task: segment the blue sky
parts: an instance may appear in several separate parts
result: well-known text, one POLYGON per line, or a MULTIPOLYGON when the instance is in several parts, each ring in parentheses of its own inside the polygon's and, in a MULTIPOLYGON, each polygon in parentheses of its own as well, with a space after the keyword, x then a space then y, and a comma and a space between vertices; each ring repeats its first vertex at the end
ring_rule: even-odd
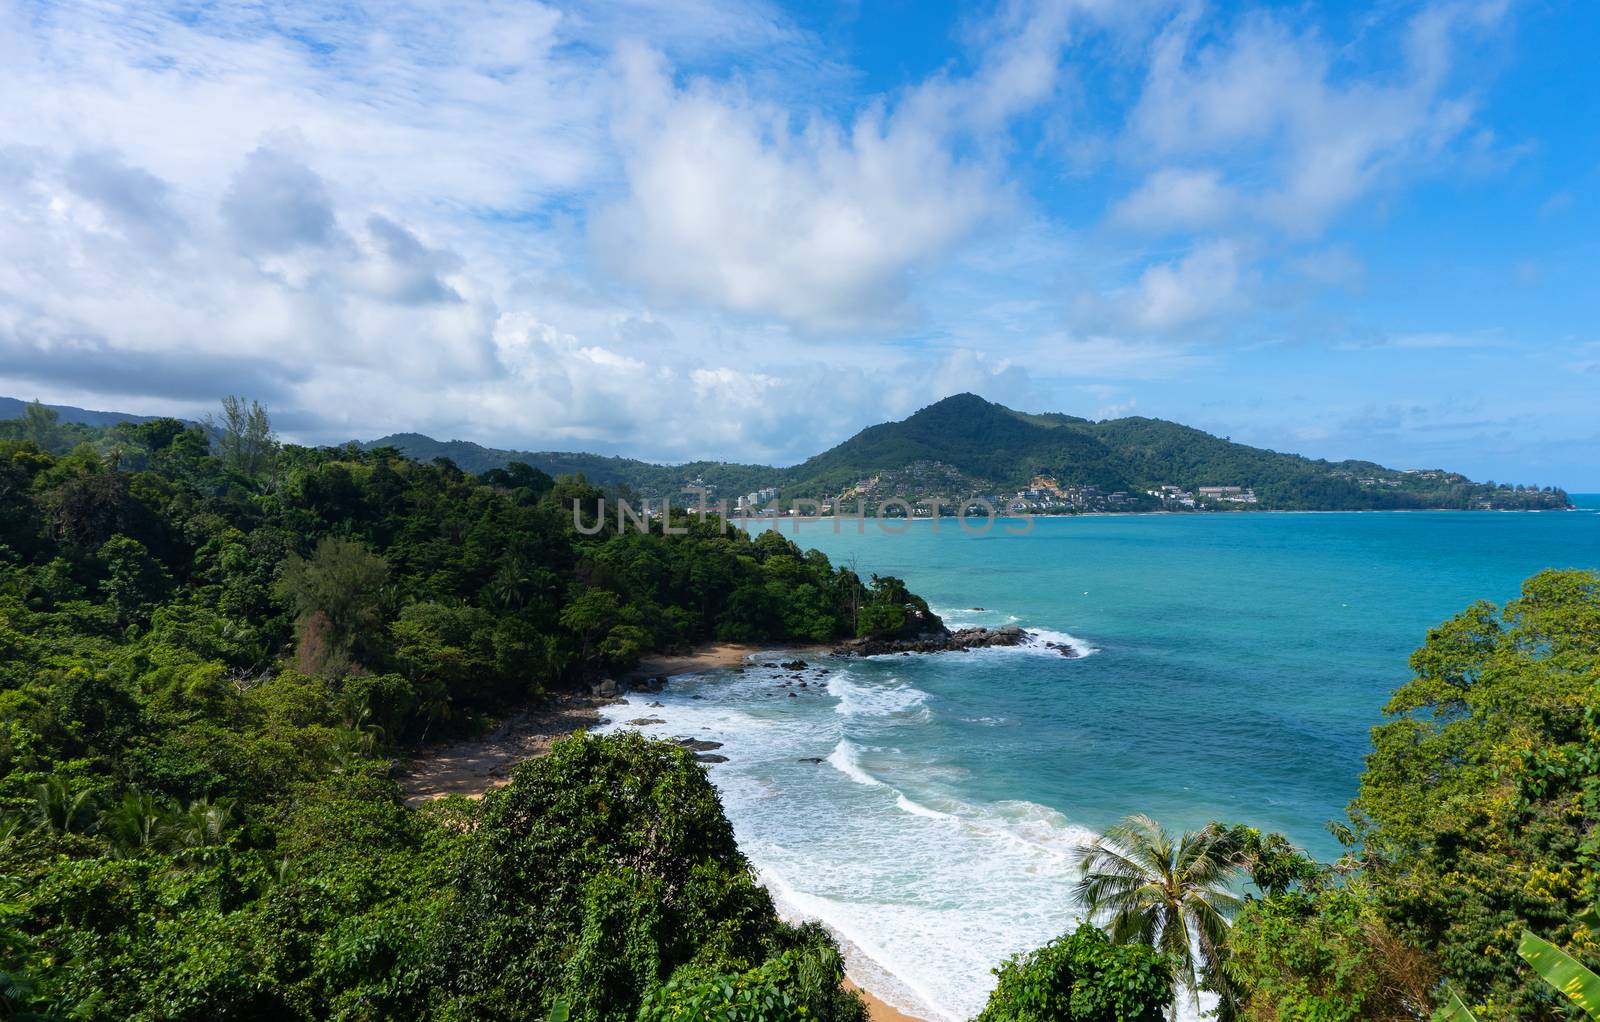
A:
POLYGON ((103 408, 198 415, 226 391, 263 398, 288 436, 315 443, 411 429, 502 446, 598 450, 661 459, 797 460, 876 422, 966 389, 1026 410, 1166 417, 1277 450, 1459 469, 1479 477, 1600 490, 1597 186, 1600 182, 1600 73, 1586 51, 1600 35, 1600 5, 1554 0, 1448 0, 1338 4, 1108 0, 964 5, 902 2, 774 5, 713 0, 554 4, 49 4, 3 1, 0 16, 0 393, 103 408))

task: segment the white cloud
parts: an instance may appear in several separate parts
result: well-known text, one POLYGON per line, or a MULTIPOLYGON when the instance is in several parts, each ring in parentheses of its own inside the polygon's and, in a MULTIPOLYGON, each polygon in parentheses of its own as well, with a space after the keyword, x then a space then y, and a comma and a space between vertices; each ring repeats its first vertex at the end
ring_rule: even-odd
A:
POLYGON ((628 185, 628 196, 593 219, 591 236, 606 262, 662 300, 704 302, 742 314, 778 317, 811 332, 826 333, 903 323, 912 275, 932 266, 983 222, 1011 206, 996 155, 1008 149, 1010 121, 1052 97, 1075 4, 1015 5, 986 35, 976 71, 964 78, 940 73, 893 97, 879 97, 842 122, 814 109, 799 117, 739 86, 698 78, 680 86, 659 54, 637 47, 624 48, 619 58, 622 80, 615 123, 628 185))
POLYGON ((1190 333, 1240 305, 1247 280, 1242 247, 1231 240, 1216 240, 1197 245, 1180 258, 1156 262, 1146 267, 1132 286, 1105 297, 1089 295, 1081 296, 1077 316, 1088 323, 1100 322, 1130 334, 1161 337, 1182 332, 1190 333))
POLYGON ((1219 172, 1213 169, 1164 168, 1150 174, 1138 189, 1113 206, 1110 217, 1118 223, 1142 230, 1159 232, 1182 231, 1211 227, 1227 219, 1236 210, 1237 196, 1222 180, 1219 172))
MULTIPOLYGON (((1154 44, 1143 94, 1131 117, 1127 153, 1134 161, 1212 157, 1226 162, 1252 183, 1242 215, 1300 236, 1316 235, 1342 208, 1405 175, 1426 173, 1452 143, 1464 137, 1473 108, 1469 92, 1453 87, 1454 64, 1464 38, 1479 38, 1504 18, 1505 2, 1485 2, 1437 3, 1423 7, 1400 32, 1399 54, 1392 69, 1352 68, 1353 59, 1309 31, 1298 31, 1268 13, 1244 13, 1231 32, 1221 32, 1193 9, 1171 21, 1154 44)), ((1375 44, 1363 39, 1355 51, 1370 60, 1375 44)))
POLYGON ((941 126, 916 107, 866 110, 846 130, 818 117, 796 126, 782 109, 702 80, 679 89, 657 55, 633 49, 623 56, 624 87, 619 125, 630 195, 593 219, 593 238, 607 262, 660 298, 709 302, 739 313, 775 316, 821 332, 899 317, 910 269, 933 261, 1002 202, 986 169, 954 158, 941 126))
POLYGON ((713 456, 789 460, 960 389, 1039 409, 1081 381, 1165 381, 1218 357, 1228 317, 1256 312, 1272 258, 1315 285, 1347 283, 1360 273, 1355 254, 1311 239, 1353 204, 1420 173, 1461 138, 1471 99, 1452 83, 1461 40, 1497 12, 1442 4, 1407 28, 1400 58, 1351 67, 1333 45, 1262 15, 1204 25, 1179 19, 1147 54, 1137 43, 1179 9, 1169 2, 1011 2, 959 25, 960 50, 881 95, 863 93, 864 75, 770 2, 723 0, 339 6, 292 0, 271 5, 0 5, 0 93, 28 100, 0 105, 0 392, 101 407, 198 414, 224 391, 261 396, 300 439, 339 440, 409 428, 508 446, 581 447, 666 458, 713 456), (1056 179, 1045 155, 1067 145, 1096 149, 1087 99, 1107 104, 1106 125, 1127 121, 1106 203, 1093 182, 1056 179), (1137 110, 1088 92, 1147 58, 1137 110))

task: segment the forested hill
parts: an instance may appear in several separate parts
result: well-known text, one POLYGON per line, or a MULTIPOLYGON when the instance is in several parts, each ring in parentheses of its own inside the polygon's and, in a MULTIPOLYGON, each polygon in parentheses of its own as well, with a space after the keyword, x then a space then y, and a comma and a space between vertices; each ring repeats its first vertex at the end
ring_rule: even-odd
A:
POLYGON ((756 489, 770 484, 776 470, 767 466, 717 462, 697 462, 674 466, 660 465, 635 459, 583 453, 506 450, 485 447, 468 441, 439 441, 422 434, 409 432, 394 434, 360 445, 370 451, 389 446, 418 461, 430 462, 436 458, 447 458, 463 470, 478 473, 520 462, 555 477, 581 473, 594 485, 611 488, 624 488, 650 497, 678 492, 685 482, 701 479, 729 492, 756 489))
MULTIPOLYGON (((155 416, 146 416, 114 411, 101 411, 63 405, 40 405, 44 409, 53 413, 59 423, 93 426, 107 426, 125 422, 137 422, 150 421, 155 416)), ((11 397, 0 397, 0 420, 20 419, 25 416, 30 403, 11 397)))
POLYGON ((574 738, 486 801, 407 812, 392 777, 395 758, 428 739, 481 732, 507 710, 629 670, 650 650, 682 650, 704 641, 823 642, 861 634, 915 634, 940 623, 896 578, 862 579, 770 530, 759 535, 683 515, 677 532, 576 528, 574 503, 593 521, 602 490, 521 465, 474 474, 381 449, 280 447, 263 408, 229 400, 213 430, 166 419, 96 428, 65 424, 40 405, 0 425, 0 1019, 170 1020, 249 1019, 571 1019, 575 1022, 665 1022, 686 1017, 675 1005, 736 984, 830 1022, 865 1022, 859 1002, 839 988, 839 955, 820 929, 782 924, 737 848, 712 788, 686 751, 668 743, 574 738))
POLYGON ((578 471, 603 485, 622 486, 648 497, 669 496, 696 482, 710 485, 721 498, 770 488, 780 490, 780 499, 848 497, 874 503, 892 498, 957 500, 975 495, 1004 498, 1029 489, 1040 505, 1061 510, 1211 507, 1304 510, 1422 509, 1557 509, 1567 507, 1567 494, 1558 488, 1476 482, 1448 469, 1397 470, 1366 461, 1329 462, 1248 446, 1170 421, 1141 417, 1097 421, 1060 414, 1027 414, 963 393, 937 402, 900 421, 873 426, 827 451, 788 468, 709 462, 672 466, 595 455, 497 450, 462 441, 443 443, 418 434, 396 434, 365 446, 392 446, 421 461, 443 456, 475 472, 519 461, 553 474, 578 471), (1202 487, 1239 487, 1241 499, 1210 500, 1199 493, 1202 487), (1196 499, 1151 497, 1164 486, 1196 499))

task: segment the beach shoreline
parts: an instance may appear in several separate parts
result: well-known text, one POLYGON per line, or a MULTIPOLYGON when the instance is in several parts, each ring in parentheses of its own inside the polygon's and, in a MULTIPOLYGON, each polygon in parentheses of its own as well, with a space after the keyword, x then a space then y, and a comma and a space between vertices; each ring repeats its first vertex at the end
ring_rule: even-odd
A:
MULTIPOLYGON (((404 765, 398 778, 411 808, 454 794, 476 799, 508 783, 517 764, 547 754, 554 742, 578 730, 592 728, 606 721, 605 707, 621 708, 622 697, 605 698, 579 692, 554 693, 541 706, 528 708, 505 719, 489 734, 450 741, 422 752, 404 765)), ((781 644, 707 643, 686 654, 666 654, 645 658, 629 676, 631 683, 666 677, 668 685, 674 678, 716 670, 732 670, 763 654, 774 657, 828 655, 832 647, 822 644, 781 644)), ((871 1022, 930 1022, 896 1007, 848 975, 844 984, 860 992, 867 1005, 871 1022)))
MULTIPOLYGON (((831 655, 835 646, 827 644, 779 644, 712 643, 703 645, 691 653, 678 655, 660 655, 643 660, 632 676, 632 680, 665 677, 669 685, 674 678, 715 670, 728 670, 740 667, 761 654, 776 657, 792 655, 824 656, 831 655)), ((871 989, 847 974, 843 985, 859 992, 867 1006, 871 1022, 931 1022, 923 1016, 912 1014, 889 1003, 871 989)))
POLYGON ((844 986, 848 989, 856 990, 867 1005, 871 1022, 929 1022, 921 1017, 909 1014, 889 1004, 847 976, 844 981, 844 986))
POLYGON ((671 678, 710 670, 736 668, 757 654, 766 653, 775 655, 808 654, 813 656, 826 654, 832 647, 826 644, 811 643, 799 644, 760 644, 723 642, 703 644, 688 654, 661 654, 641 659, 639 666, 629 675, 630 681, 659 677, 671 678))

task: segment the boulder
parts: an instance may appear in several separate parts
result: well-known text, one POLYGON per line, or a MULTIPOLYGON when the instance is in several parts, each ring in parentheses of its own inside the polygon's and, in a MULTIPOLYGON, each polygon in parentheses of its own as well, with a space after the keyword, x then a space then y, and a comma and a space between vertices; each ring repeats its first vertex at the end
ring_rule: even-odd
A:
POLYGON ((713 741, 680 737, 675 739, 676 744, 692 752, 700 753, 722 748, 722 743, 713 741))
POLYGON ((1017 626, 1009 625, 993 629, 980 626, 951 631, 947 629, 924 633, 910 638, 887 638, 873 637, 851 640, 833 651, 837 656, 871 656, 891 654, 936 653, 1021 645, 1029 639, 1029 633, 1017 626))

